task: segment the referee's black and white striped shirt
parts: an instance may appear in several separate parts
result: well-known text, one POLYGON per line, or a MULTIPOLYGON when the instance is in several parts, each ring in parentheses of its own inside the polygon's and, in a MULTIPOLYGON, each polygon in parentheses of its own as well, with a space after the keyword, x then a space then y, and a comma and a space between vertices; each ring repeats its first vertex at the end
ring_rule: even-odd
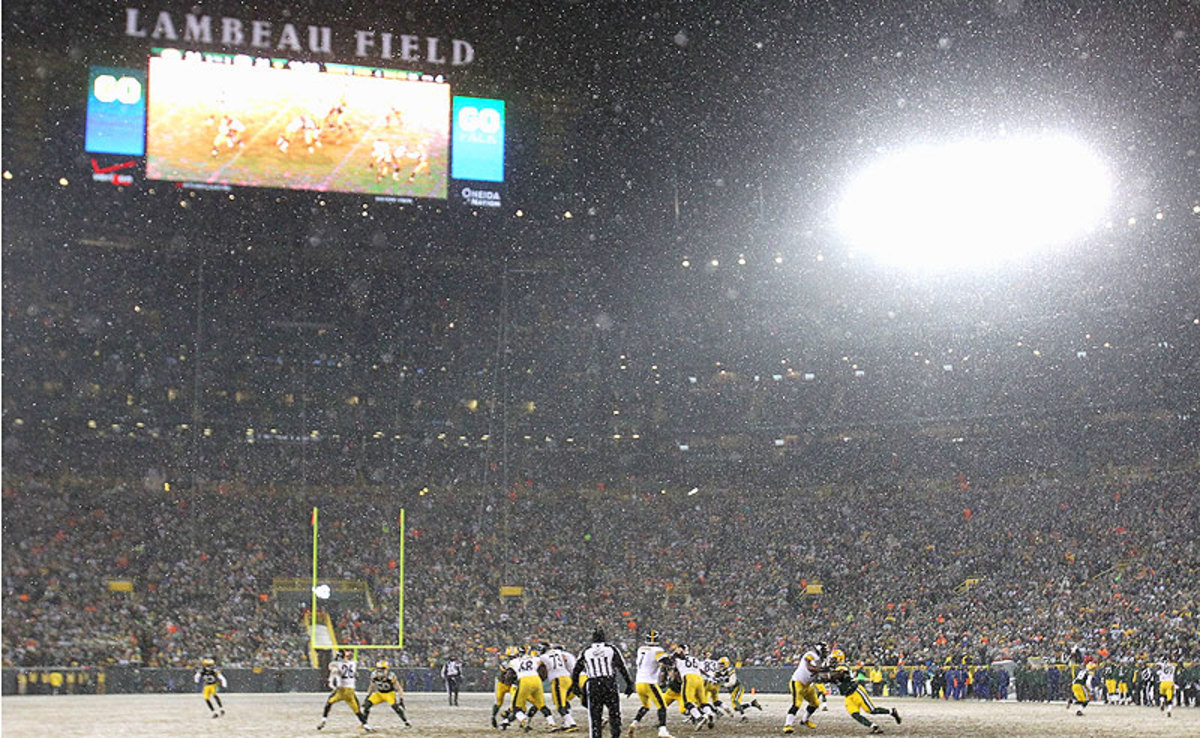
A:
POLYGON ((575 676, 580 672, 586 673, 589 679, 613 679, 618 673, 624 678, 627 685, 633 684, 620 651, 610 644, 605 642, 597 642, 592 644, 581 653, 576 663, 575 676))

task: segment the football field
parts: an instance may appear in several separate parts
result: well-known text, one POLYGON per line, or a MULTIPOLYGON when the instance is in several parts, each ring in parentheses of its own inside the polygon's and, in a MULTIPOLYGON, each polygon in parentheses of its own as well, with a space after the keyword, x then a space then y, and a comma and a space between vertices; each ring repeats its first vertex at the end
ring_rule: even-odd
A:
MULTIPOLYGON (((363 735, 356 720, 343 703, 333 706, 326 729, 317 731, 325 694, 244 694, 233 692, 224 695, 227 715, 213 720, 199 695, 11 696, 2 698, 2 734, 7 738, 22 736, 153 738, 240 736, 282 737, 363 735)), ((954 702, 880 698, 879 705, 898 708, 904 721, 897 726, 890 717, 876 716, 887 734, 909 736, 1200 736, 1200 708, 1177 709, 1172 719, 1155 709, 1132 706, 1091 705, 1084 717, 1077 717, 1062 704, 954 702)), ((406 701, 413 728, 407 730, 385 704, 375 707, 370 722, 379 735, 448 736, 508 735, 490 727, 491 694, 462 694, 459 708, 448 707, 442 694, 409 694, 406 701)), ((745 722, 725 717, 699 735, 724 736, 780 736, 788 701, 784 695, 757 695, 764 711, 751 711, 745 722)), ((869 732, 849 717, 836 697, 825 710, 816 714, 817 731, 798 726, 796 735, 866 736, 869 732)), ((668 727, 674 736, 697 734, 673 709, 668 718, 668 727)), ((652 714, 636 735, 651 738, 656 735, 652 714)), ((626 698, 622 710, 626 721, 636 712, 636 698, 626 698)), ((575 735, 586 735, 587 714, 577 706, 573 712, 584 729, 575 735)), ((548 733, 543 719, 538 717, 531 733, 548 733)))

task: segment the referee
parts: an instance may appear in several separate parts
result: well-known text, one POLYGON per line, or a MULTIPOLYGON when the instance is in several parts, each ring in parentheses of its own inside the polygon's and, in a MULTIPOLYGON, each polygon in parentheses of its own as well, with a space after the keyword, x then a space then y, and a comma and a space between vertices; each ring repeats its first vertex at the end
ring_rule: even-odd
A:
POLYGON ((582 671, 587 675, 585 700, 589 711, 589 738, 601 738, 604 708, 608 707, 608 718, 613 738, 621 738, 620 694, 617 687, 616 674, 620 674, 625 683, 624 695, 632 695, 634 680, 630 677, 621 653, 612 645, 606 642, 604 630, 597 628, 592 635, 592 644, 581 652, 572 673, 572 682, 576 692, 582 693, 579 687, 579 677, 582 671))

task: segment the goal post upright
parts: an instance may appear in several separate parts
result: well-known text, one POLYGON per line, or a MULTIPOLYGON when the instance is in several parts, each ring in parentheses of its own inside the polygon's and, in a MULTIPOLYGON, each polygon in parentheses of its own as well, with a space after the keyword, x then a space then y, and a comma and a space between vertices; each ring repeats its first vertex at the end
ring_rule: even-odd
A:
MULTIPOLYGON (((359 650, 403 650, 404 646, 405 545, 406 533, 405 508, 400 508, 399 520, 400 546, 398 566, 399 581, 398 596, 398 641, 394 644, 346 644, 342 647, 352 649, 356 657, 359 650)), ((318 507, 313 506, 311 522, 313 531, 312 546, 312 568, 311 575, 309 640, 311 649, 333 648, 330 646, 320 646, 316 644, 316 630, 318 626, 317 606, 319 521, 318 507)))
POLYGON ((312 550, 312 578, 310 590, 311 605, 310 610, 311 621, 310 628, 310 642, 315 648, 317 620, 317 573, 318 551, 318 507, 314 506, 312 510, 312 527, 313 531, 312 550))
POLYGON ((398 623, 398 647, 403 650, 404 640, 404 605, 405 583, 405 542, 406 538, 405 515, 405 509, 401 507, 399 521, 400 544, 399 567, 399 585, 398 598, 399 602, 398 623))

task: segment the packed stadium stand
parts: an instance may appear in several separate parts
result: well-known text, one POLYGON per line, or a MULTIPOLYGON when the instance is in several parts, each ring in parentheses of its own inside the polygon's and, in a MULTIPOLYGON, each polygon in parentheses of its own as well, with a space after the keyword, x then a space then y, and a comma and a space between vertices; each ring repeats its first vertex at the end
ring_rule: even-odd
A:
POLYGON ((76 243, 47 251, 31 235, 6 244, 4 308, 4 664, 12 665, 119 664, 186 665, 209 653, 228 665, 280 666, 308 664, 307 604, 277 595, 275 581, 308 576, 311 507, 323 511, 322 575, 367 581, 373 605, 330 604, 336 635, 350 644, 395 642, 399 507, 408 513, 405 663, 426 665, 454 652, 479 665, 496 646, 542 638, 578 641, 597 622, 656 628, 676 639, 729 651, 746 664, 784 664, 806 640, 822 637, 876 661, 1058 657, 1080 649, 1124 658, 1195 657, 1197 650, 1197 333, 1186 268, 1174 280, 1110 279, 1109 289, 1041 285, 1016 306, 994 293, 936 298, 907 284, 880 289, 849 266, 789 273, 773 261, 745 270, 660 264, 654 278, 613 277, 614 263, 536 255, 513 263, 454 255, 366 269, 253 255, 168 248, 140 252, 76 243), (523 597, 501 598, 500 586, 523 586, 523 597), (607 594, 583 603, 584 590, 607 594))

